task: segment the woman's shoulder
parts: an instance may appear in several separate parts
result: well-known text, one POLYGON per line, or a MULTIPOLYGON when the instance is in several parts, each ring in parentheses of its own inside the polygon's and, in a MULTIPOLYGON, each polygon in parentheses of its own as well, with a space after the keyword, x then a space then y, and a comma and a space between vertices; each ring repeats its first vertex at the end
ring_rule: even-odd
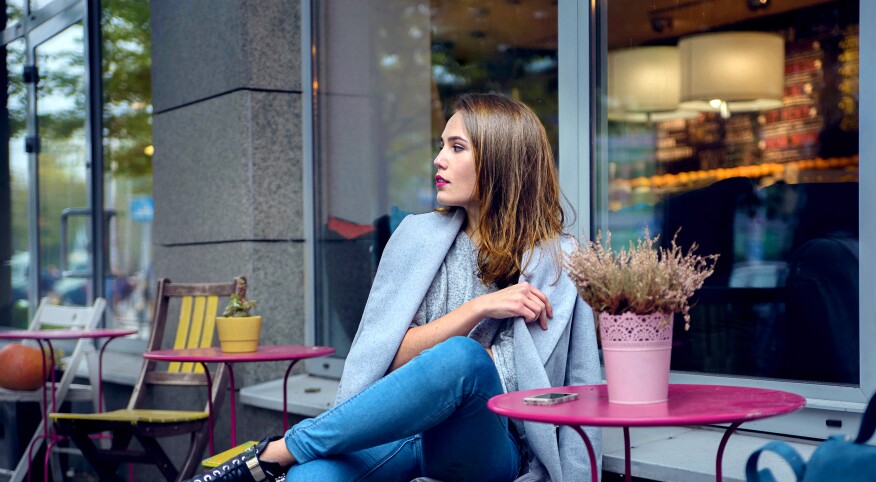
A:
POLYGON ((536 246, 536 251, 542 252, 571 254, 577 247, 579 243, 575 237, 566 233, 561 233, 550 238, 538 242, 536 246))
POLYGON ((565 261, 568 256, 573 253, 578 244, 578 240, 569 234, 561 233, 551 238, 540 241, 535 247, 524 255, 524 271, 528 277, 550 279, 552 284, 556 282, 567 269, 565 261))
POLYGON ((420 261, 430 259, 439 263, 443 259, 456 236, 462 223, 459 213, 449 215, 434 212, 422 214, 412 214, 403 218, 392 234, 384 250, 381 259, 381 268, 384 264, 391 265, 397 265, 397 268, 403 270, 408 268, 413 259, 420 261))
POLYGON ((556 243, 557 241, 565 254, 570 254, 578 247, 579 243, 578 239, 570 234, 566 233, 561 233, 556 239, 556 243))
POLYGON ((422 233, 427 235, 432 230, 451 225, 456 222, 457 212, 443 213, 434 211, 421 214, 410 214, 403 219, 392 236, 422 233))

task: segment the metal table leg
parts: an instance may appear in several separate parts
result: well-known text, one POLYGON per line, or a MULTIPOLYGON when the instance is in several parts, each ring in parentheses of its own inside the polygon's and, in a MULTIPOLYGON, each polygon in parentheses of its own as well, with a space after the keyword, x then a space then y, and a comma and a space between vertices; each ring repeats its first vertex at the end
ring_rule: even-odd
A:
POLYGON ((591 482, 598 482, 599 476, 597 463, 594 449, 591 442, 585 432, 582 428, 578 426, 572 425, 571 427, 580 435, 583 440, 585 444, 590 462, 591 472, 591 482))
POLYGON ((733 422, 726 430, 720 442, 716 459, 716 482, 722 482, 723 478, 722 473, 722 462, 724 450, 727 442, 729 438, 741 424, 743 422, 733 422))

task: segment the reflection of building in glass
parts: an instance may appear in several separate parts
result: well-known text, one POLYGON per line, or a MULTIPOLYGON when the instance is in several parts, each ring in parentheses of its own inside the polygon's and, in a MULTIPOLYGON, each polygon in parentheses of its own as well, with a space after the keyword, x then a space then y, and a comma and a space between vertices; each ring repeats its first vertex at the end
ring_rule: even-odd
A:
MULTIPOLYGON (((679 44, 682 52, 682 108, 701 110, 698 116, 636 123, 610 114, 602 132, 610 139, 604 161, 608 166, 608 224, 619 246, 636 237, 646 223, 666 239, 682 227, 679 238, 684 245, 699 244, 701 252, 722 254, 715 275, 709 279, 694 314, 705 326, 698 333, 682 335, 673 362, 676 369, 731 374, 850 383, 858 382, 858 365, 828 349, 815 349, 838 335, 837 343, 857 344, 859 318, 827 302, 830 295, 819 288, 857 278, 858 196, 859 165, 856 122, 857 86, 849 77, 857 74, 858 14, 855 2, 802 2, 765 13, 748 11, 728 5, 727 18, 711 19, 705 8, 666 4, 660 12, 675 19, 670 30, 630 32, 628 11, 608 9, 608 43, 624 40, 624 46, 679 44), (808 319, 801 311, 806 296, 814 312, 830 310, 844 322, 825 331, 794 328, 808 319), (828 269, 810 266, 808 256, 816 245, 824 249, 837 246, 827 257, 842 265, 839 271, 848 274, 828 282, 828 269), (781 44, 780 58, 761 66, 741 48, 746 44, 757 47, 767 41, 781 44), (766 70, 778 68, 778 98, 767 106, 767 83, 761 78, 766 70), (816 353, 821 369, 801 369, 800 353, 816 353), (702 17, 692 18, 692 10, 701 11, 702 17), (716 78, 723 67, 734 66, 716 78)), ((853 288, 846 304, 858 306, 857 288, 853 288)))

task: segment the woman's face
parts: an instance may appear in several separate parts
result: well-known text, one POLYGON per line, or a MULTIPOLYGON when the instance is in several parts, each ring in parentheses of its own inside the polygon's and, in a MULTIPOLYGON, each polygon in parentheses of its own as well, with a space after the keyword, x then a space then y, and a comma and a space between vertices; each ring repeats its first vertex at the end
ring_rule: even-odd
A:
POLYGON ((456 113, 449 119, 441 136, 441 148, 433 163, 437 169, 436 179, 437 199, 438 203, 445 206, 451 206, 464 208, 471 215, 477 204, 473 196, 475 188, 476 176, 473 151, 470 137, 465 127, 461 114, 456 113))

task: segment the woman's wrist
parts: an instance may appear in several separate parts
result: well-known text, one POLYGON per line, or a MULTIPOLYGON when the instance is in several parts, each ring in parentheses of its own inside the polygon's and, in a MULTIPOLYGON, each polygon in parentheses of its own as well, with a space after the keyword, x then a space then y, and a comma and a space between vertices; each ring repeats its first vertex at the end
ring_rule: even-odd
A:
POLYGON ((469 313, 469 324, 473 325, 469 328, 473 329, 480 321, 487 317, 487 307, 484 299, 486 295, 482 295, 474 298, 465 303, 468 307, 469 313))

